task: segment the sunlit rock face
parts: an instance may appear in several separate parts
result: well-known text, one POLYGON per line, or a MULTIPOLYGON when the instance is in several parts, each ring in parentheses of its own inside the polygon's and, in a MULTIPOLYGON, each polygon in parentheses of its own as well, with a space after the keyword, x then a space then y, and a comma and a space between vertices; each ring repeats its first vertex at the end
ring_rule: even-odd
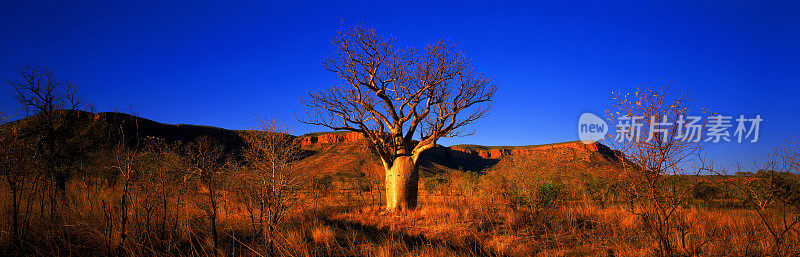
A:
MULTIPOLYGON (((603 145, 597 142, 586 144, 579 142, 566 142, 553 144, 510 147, 463 146, 459 145, 451 147, 438 147, 428 150, 427 155, 441 159, 447 159, 456 161, 460 160, 481 159, 500 159, 512 156, 537 155, 545 153, 548 151, 560 151, 567 150, 575 154, 573 155, 584 160, 595 153, 610 156, 614 155, 614 151, 603 145)), ((347 132, 345 133, 334 133, 312 136, 308 136, 300 138, 300 144, 305 147, 328 145, 346 143, 365 143, 365 139, 362 134, 354 132, 347 132)))
POLYGON ((301 138, 301 146, 309 146, 313 144, 329 144, 347 142, 355 142, 364 139, 363 134, 352 132, 347 133, 336 133, 324 134, 316 136, 309 136, 301 138))
POLYGON ((566 142, 568 143, 534 146, 525 146, 515 147, 511 149, 500 148, 488 149, 471 149, 458 146, 451 147, 450 150, 456 152, 455 155, 460 156, 475 156, 486 159, 499 159, 505 157, 532 154, 538 152, 556 149, 573 149, 577 153, 582 153, 599 152, 604 153, 611 150, 605 146, 597 142, 588 144, 584 144, 580 142, 566 142))

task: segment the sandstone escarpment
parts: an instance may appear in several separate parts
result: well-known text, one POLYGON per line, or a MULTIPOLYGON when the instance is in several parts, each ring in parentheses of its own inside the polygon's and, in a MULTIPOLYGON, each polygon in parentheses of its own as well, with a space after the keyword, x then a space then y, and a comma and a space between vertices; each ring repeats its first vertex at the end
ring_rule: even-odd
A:
MULTIPOLYGON (((588 156, 592 153, 597 153, 608 156, 612 156, 616 153, 604 145, 597 143, 585 144, 578 141, 571 142, 542 145, 521 146, 511 147, 492 147, 478 146, 458 145, 450 147, 437 147, 430 150, 428 154, 437 158, 456 159, 500 159, 505 157, 538 154, 553 150, 569 150, 577 154, 588 156)), ((301 146, 337 144, 335 143, 353 143, 358 142, 363 143, 365 139, 362 134, 353 132, 340 132, 306 136, 300 138, 301 146)))
POLYGON ((603 154, 613 154, 612 150, 607 147, 606 146, 596 142, 590 144, 586 144, 579 142, 565 142, 567 143, 562 143, 543 145, 520 146, 516 147, 510 147, 506 148, 500 147, 495 148, 491 147, 476 147, 456 146, 450 147, 451 151, 455 151, 462 155, 468 155, 477 156, 486 159, 498 159, 503 157, 523 155, 528 155, 545 151, 557 149, 570 149, 576 152, 597 152, 603 154))
POLYGON ((357 142, 363 140, 364 138, 362 134, 353 132, 349 132, 345 133, 331 133, 316 135, 307 136, 301 137, 300 142, 301 146, 310 146, 316 144, 329 144, 349 142, 357 142))

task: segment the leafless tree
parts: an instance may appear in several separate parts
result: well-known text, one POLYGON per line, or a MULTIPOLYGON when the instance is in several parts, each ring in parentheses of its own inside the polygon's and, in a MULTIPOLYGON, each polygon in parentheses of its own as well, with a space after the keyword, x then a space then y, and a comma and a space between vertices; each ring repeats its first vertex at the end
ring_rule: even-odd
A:
POLYGON ((219 234, 217 221, 221 207, 222 200, 222 195, 229 173, 227 169, 228 161, 224 150, 222 144, 214 140, 207 136, 202 136, 186 145, 185 154, 191 172, 199 183, 196 192, 200 194, 203 199, 198 201, 198 207, 206 213, 210 223, 215 255, 221 250, 219 247, 219 234))
MULTIPOLYGON (((635 92, 627 93, 618 92, 613 97, 614 104, 607 117, 612 124, 616 124, 620 130, 610 135, 607 143, 618 152, 623 171, 618 177, 620 189, 625 193, 632 212, 641 216, 658 240, 660 255, 673 256, 677 246, 673 238, 676 227, 676 214, 689 198, 692 187, 690 182, 694 176, 688 176, 710 171, 708 164, 704 162, 701 153, 703 142, 687 137, 688 133, 687 127, 678 125, 677 120, 685 120, 694 115, 703 115, 705 110, 694 110, 691 96, 687 93, 675 93, 672 89, 672 83, 657 82, 652 85, 638 88, 635 92), (631 123, 624 119, 643 117, 631 123), (642 127, 622 125, 638 124, 642 127)), ((695 133, 704 133, 702 129, 695 133)))
POLYGON ((119 141, 114 146, 110 169, 116 172, 122 185, 122 190, 120 198, 120 205, 121 209, 120 218, 120 241, 117 247, 118 250, 122 250, 128 236, 129 216, 131 205, 133 201, 132 188, 134 185, 136 178, 142 174, 141 159, 141 154, 137 149, 139 146, 138 123, 135 119, 131 121, 133 126, 131 127, 133 131, 126 131, 126 121, 119 125, 117 132, 119 136, 119 141), (128 135, 132 135, 132 139, 133 145, 129 146, 126 139, 128 135))
POLYGON ((312 93, 303 103, 311 109, 301 121, 305 123, 323 126, 331 129, 358 132, 367 138, 379 156, 386 173, 387 210, 413 209, 417 205, 418 179, 417 160, 422 152, 435 146, 439 139, 462 134, 460 129, 486 115, 496 88, 495 84, 481 73, 474 71, 465 54, 457 50, 453 42, 439 41, 420 50, 410 49, 404 50, 397 47, 393 38, 368 28, 343 26, 333 41, 334 53, 322 62, 325 69, 337 75, 341 82, 321 91, 312 93))
POLYGON ((30 135, 29 139, 42 165, 40 171, 48 179, 43 187, 48 193, 50 201, 50 215, 53 219, 57 217, 57 203, 60 195, 63 201, 66 180, 79 168, 81 161, 86 159, 87 153, 98 145, 97 135, 92 134, 99 131, 91 128, 95 123, 82 123, 81 115, 87 115, 76 111, 83 108, 84 103, 77 93, 77 86, 70 82, 57 78, 53 72, 47 68, 37 65, 21 65, 12 68, 17 78, 8 80, 7 84, 14 90, 14 96, 28 117, 24 119, 23 134, 30 135))
POLYGON ((795 140, 785 145, 778 147, 770 154, 763 164, 756 165, 759 171, 755 174, 743 172, 741 165, 737 165, 738 174, 734 183, 730 183, 736 191, 738 196, 743 197, 743 201, 756 211, 760 222, 772 238, 772 253, 776 256, 791 256, 800 253, 796 245, 787 245, 787 238, 799 236, 800 218, 800 141, 795 140))
POLYGON ((270 251, 274 250, 274 242, 273 238, 276 227, 282 220, 295 200, 305 177, 299 170, 291 167, 290 163, 297 158, 300 150, 299 145, 295 144, 292 136, 287 133, 287 129, 281 126, 276 120, 262 119, 259 126, 253 130, 246 131, 242 133, 246 146, 243 154, 246 164, 245 171, 239 173, 241 190, 245 195, 245 204, 253 222, 257 227, 257 232, 262 234, 270 251))
POLYGON ((167 240, 167 230, 171 212, 174 217, 173 230, 176 227, 179 220, 180 208, 183 198, 181 194, 185 193, 185 186, 184 182, 189 174, 186 174, 182 155, 180 155, 177 142, 171 144, 160 138, 149 137, 145 139, 145 158, 147 158, 147 166, 139 184, 140 189, 143 193, 154 194, 161 206, 159 235, 161 240, 167 240), (172 201, 172 207, 169 206, 172 201))
POLYGON ((20 128, 18 123, 6 123, 7 119, 0 114, 0 154, 0 172, 8 186, 11 194, 11 219, 12 239, 14 246, 20 247, 23 233, 20 222, 21 203, 25 195, 25 190, 30 190, 29 185, 33 179, 32 173, 35 168, 35 153, 30 145, 22 139, 20 128))
POLYGON ((15 98, 22 106, 26 113, 30 113, 52 115, 54 111, 61 109, 67 109, 76 110, 81 108, 83 104, 83 100, 77 95, 77 86, 71 82, 58 79, 50 69, 37 65, 30 64, 12 67, 18 78, 14 80, 9 80, 9 84, 15 91, 15 98))

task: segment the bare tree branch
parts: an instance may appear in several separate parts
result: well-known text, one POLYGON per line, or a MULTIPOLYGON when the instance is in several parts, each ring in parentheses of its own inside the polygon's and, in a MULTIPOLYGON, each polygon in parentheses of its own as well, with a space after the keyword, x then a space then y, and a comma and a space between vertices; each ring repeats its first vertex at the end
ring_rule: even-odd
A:
POLYGON ((372 143, 387 169, 391 167, 392 160, 398 156, 417 156, 423 151, 435 146, 438 139, 459 135, 458 130, 485 116, 490 106, 490 102, 496 90, 495 84, 481 74, 474 72, 464 54, 456 49, 456 45, 447 41, 439 41, 421 50, 398 50, 392 37, 378 33, 373 29, 343 26, 333 41, 334 53, 322 62, 325 69, 336 74, 343 82, 311 94, 303 102, 311 110, 299 121, 309 124, 323 126, 333 130, 343 130, 361 133, 372 143), (419 131, 419 142, 413 140, 419 131))

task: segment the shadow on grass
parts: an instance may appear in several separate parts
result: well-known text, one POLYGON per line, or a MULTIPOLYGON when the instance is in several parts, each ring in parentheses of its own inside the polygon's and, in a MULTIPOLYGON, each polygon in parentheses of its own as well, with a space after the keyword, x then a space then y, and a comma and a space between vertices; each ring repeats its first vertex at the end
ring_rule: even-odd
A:
POLYGON ((347 231, 349 230, 358 231, 364 234, 370 242, 380 245, 388 238, 398 240, 410 249, 420 249, 424 247, 443 247, 462 256, 504 256, 489 250, 485 249, 479 241, 473 238, 468 238, 463 242, 456 244, 438 240, 434 240, 428 239, 423 236, 409 235, 403 233, 391 231, 387 228, 378 228, 357 223, 332 219, 322 216, 318 218, 326 225, 339 229, 347 231))

